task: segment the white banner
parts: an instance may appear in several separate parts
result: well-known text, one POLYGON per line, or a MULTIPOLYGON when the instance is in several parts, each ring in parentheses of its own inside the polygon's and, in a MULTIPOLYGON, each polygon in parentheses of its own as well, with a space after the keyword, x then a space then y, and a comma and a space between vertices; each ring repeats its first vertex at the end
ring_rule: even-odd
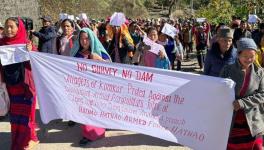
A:
POLYGON ((0 55, 1 63, 3 66, 16 63, 27 61, 29 60, 29 56, 27 51, 26 48, 26 44, 16 44, 14 45, 0 46, 0 55))
POLYGON ((256 23, 258 19, 258 16, 256 15, 249 15, 248 20, 249 23, 256 23))
POLYGON ((206 18, 196 18, 196 20, 198 23, 202 23, 206 21, 206 18))
POLYGON ((165 23, 164 27, 163 27, 161 32, 173 38, 174 40, 175 37, 179 32, 180 31, 173 26, 167 23, 165 23))
POLYGON ((146 45, 150 46, 150 50, 149 51, 157 55, 159 55, 159 52, 162 51, 166 53, 164 47, 162 45, 158 44, 150 39, 146 36, 144 36, 143 41, 146 45))
POLYGON ((230 80, 179 72, 163 70, 152 68, 120 64, 95 61, 35 52, 30 52, 30 56, 33 74, 39 101, 41 118, 44 123, 60 118, 86 124, 107 128, 128 130, 137 132, 182 144, 198 150, 222 150, 226 149, 227 142, 232 115, 232 102, 234 99, 234 82, 230 80))

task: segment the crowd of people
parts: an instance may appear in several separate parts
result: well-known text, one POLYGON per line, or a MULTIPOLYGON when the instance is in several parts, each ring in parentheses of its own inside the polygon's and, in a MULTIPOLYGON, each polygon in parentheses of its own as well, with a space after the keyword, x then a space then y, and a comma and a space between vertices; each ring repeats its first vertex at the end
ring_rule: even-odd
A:
MULTIPOLYGON (((75 18, 70 15, 64 15, 57 21, 53 21, 50 16, 44 16, 40 18, 43 26, 39 31, 32 30, 26 30, 25 23, 20 17, 11 17, 6 20, 4 26, 0 25, 0 45, 25 44, 28 50, 80 58, 135 65, 180 71, 182 60, 189 61, 192 53, 196 52, 197 61, 204 74, 209 76, 230 78, 236 82, 235 92, 236 98, 233 104, 234 108, 234 115, 227 148, 231 150, 240 147, 257 150, 262 149, 262 135, 264 132, 264 79, 263 81, 264 73, 262 68, 264 64, 264 23, 259 22, 257 25, 251 25, 246 21, 235 18, 228 24, 211 25, 208 21, 198 22, 194 19, 136 19, 120 18, 120 20, 125 19, 120 25, 111 25, 112 16, 101 20, 88 19, 86 15, 82 14, 75 18), (161 32, 166 23, 174 27, 177 31, 174 37, 161 32), (150 52, 151 47, 145 39, 157 44, 161 47, 158 53, 150 52), (38 40, 38 48, 33 44, 36 37, 38 40)), ((12 139, 11 150, 17 150, 32 149, 39 141, 36 132, 35 110, 36 108, 36 94, 29 61, 0 67, 3 82, 5 82, 10 99, 10 110, 9 114, 11 126, 11 135, 12 139)), ((82 137, 79 143, 81 147, 93 141, 104 137, 105 133, 105 129, 96 127, 89 125, 82 125, 82 137)), ((68 121, 68 125, 73 126, 76 124, 72 121, 68 121)))

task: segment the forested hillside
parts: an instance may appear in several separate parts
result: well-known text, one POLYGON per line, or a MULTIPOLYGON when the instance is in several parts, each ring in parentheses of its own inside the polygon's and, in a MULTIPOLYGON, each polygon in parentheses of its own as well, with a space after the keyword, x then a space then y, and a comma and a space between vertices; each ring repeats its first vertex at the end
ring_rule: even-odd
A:
POLYGON ((215 22, 219 20, 227 20, 233 15, 240 16, 238 17, 245 18, 249 14, 256 12, 259 16, 262 16, 264 12, 264 0, 39 0, 41 5, 40 10, 41 15, 48 14, 52 16, 53 18, 58 19, 59 13, 63 12, 76 15, 83 12, 87 13, 89 17, 94 18, 104 18, 111 15, 114 12, 124 12, 128 17, 135 18, 159 17, 180 16, 184 16, 188 17, 192 15, 198 17, 205 17, 215 22), (191 7, 194 10, 195 14, 191 14, 191 7), (226 12, 221 14, 223 15, 218 16, 219 12, 226 12), (181 15, 177 14, 177 12, 181 12, 181 15))

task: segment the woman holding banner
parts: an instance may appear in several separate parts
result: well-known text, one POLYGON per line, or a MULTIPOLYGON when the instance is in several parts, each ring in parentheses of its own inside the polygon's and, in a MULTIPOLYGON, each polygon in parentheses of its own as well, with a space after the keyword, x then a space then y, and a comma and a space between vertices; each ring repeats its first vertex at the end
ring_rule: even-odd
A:
MULTIPOLYGON (((111 61, 110 57, 99 40, 96 36, 93 31, 88 28, 82 28, 80 32, 76 41, 75 41, 73 49, 71 49, 71 56, 82 58, 97 60, 104 61, 111 61)), ((105 135, 105 129, 89 125, 83 125, 82 128, 82 133, 83 137, 80 141, 79 144, 80 146, 84 146, 88 144, 88 143, 104 137, 105 135)))
POLYGON ((154 27, 150 27, 147 32, 147 37, 144 37, 144 40, 138 46, 134 55, 132 59, 132 62, 137 65, 143 66, 160 68, 165 69, 169 69, 171 68, 169 59, 168 58, 166 54, 165 47, 160 44, 156 43, 158 40, 158 32, 156 28, 154 27), (155 45, 160 48, 158 52, 151 51, 151 46, 153 46, 155 45))
MULTIPOLYGON (((10 97, 10 112, 11 134, 12 141, 11 150, 17 150, 32 149, 35 145, 39 143, 36 132, 35 133, 36 126, 35 119, 36 97, 35 89, 33 80, 31 72, 31 67, 29 61, 26 62, 13 64, 5 66, 1 66, 1 70, 7 87, 8 93, 10 97)), ((4 38, 0 40, 0 45, 27 44, 27 50, 35 50, 31 42, 27 38, 26 30, 22 21, 19 17, 12 17, 7 19, 5 23, 4 34, 4 38)))
MULTIPOLYGON (((62 35, 56 38, 56 46, 57 54, 66 56, 70 56, 71 49, 73 48, 73 45, 77 37, 77 34, 76 36, 75 32, 78 33, 80 29, 80 28, 77 23, 76 23, 72 20, 68 18, 64 19, 63 19, 60 25, 60 26, 62 30, 62 35)), ((75 125, 75 122, 71 121, 69 121, 67 125, 71 127, 75 125)))
POLYGON ((236 99, 233 103, 234 111, 234 115, 232 123, 232 127, 230 133, 227 148, 229 150, 245 149, 252 150, 262 150, 262 141, 263 143, 262 135, 264 132, 264 72, 261 68, 254 64, 255 59, 256 55, 257 47, 253 39, 245 38, 241 38, 237 43, 238 57, 237 61, 231 65, 225 66, 221 72, 220 76, 225 78, 229 78, 236 82, 235 91, 236 99))

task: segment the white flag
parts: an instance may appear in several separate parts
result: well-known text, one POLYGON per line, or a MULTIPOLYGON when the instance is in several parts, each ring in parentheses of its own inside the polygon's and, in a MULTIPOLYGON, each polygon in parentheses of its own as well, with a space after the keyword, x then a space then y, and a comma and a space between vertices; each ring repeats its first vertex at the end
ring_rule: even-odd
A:
POLYGON ((175 35, 179 33, 179 30, 177 29, 173 26, 167 23, 165 23, 164 27, 163 27, 161 32, 173 38, 175 38, 175 35))

